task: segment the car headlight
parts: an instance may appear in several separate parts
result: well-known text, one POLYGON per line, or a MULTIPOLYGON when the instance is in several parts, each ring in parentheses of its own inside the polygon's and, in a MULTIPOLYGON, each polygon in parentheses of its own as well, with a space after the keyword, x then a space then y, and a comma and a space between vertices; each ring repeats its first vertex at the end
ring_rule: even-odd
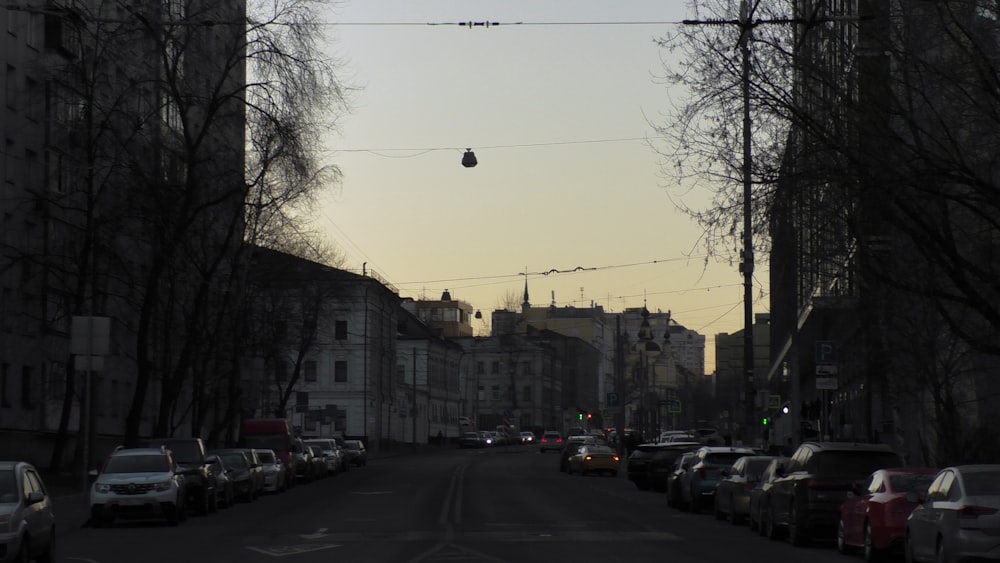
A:
POLYGON ((96 483, 94 487, 95 491, 99 493, 105 494, 111 492, 111 486, 106 483, 96 483))
POLYGON ((157 492, 162 492, 170 490, 172 485, 172 481, 169 480, 155 483, 154 488, 157 492))

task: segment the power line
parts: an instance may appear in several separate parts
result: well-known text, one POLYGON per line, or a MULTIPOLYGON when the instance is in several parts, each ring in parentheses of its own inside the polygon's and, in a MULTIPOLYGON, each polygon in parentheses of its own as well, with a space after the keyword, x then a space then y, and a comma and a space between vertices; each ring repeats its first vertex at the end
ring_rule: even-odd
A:
MULTIPOLYGON (((319 152, 328 152, 332 153, 343 152, 365 152, 388 158, 410 158, 436 151, 462 151, 468 147, 420 147, 398 148, 373 148, 351 149, 319 149, 319 152), (414 152, 415 154, 397 156, 379 153, 390 152, 405 152, 403 151, 414 152)), ((475 145, 476 150, 487 149, 527 148, 536 147, 625 142, 646 141, 667 138, 659 136, 657 137, 633 137, 567 141, 561 141, 526 143, 490 145, 475 145)))

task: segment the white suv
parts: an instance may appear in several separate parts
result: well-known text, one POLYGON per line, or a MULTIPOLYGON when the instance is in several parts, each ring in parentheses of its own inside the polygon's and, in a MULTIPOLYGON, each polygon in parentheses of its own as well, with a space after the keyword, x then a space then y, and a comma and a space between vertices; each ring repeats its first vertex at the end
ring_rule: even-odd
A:
POLYGON ((183 475, 178 474, 171 453, 164 447, 155 448, 118 449, 107 459, 90 491, 91 522, 95 526, 100 526, 117 518, 165 518, 170 524, 175 525, 185 518, 185 483, 183 475))

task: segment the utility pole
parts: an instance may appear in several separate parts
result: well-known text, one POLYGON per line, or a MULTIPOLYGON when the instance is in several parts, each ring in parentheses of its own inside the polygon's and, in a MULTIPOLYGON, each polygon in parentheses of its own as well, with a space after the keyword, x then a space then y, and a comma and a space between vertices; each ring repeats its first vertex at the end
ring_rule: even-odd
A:
POLYGON ((742 145, 743 228, 741 260, 738 268, 743 276, 744 296, 743 372, 741 385, 744 395, 744 437, 751 446, 755 435, 756 417, 755 402, 756 386, 754 370, 753 303, 753 283, 754 261, 752 221, 752 125, 750 101, 750 45, 753 29, 757 26, 767 24, 787 24, 796 21, 788 18, 764 20, 751 18, 759 0, 755 0, 753 11, 750 6, 750 0, 741 0, 739 18, 735 20, 683 20, 684 25, 734 25, 740 28, 739 45, 741 56, 742 129, 742 145))

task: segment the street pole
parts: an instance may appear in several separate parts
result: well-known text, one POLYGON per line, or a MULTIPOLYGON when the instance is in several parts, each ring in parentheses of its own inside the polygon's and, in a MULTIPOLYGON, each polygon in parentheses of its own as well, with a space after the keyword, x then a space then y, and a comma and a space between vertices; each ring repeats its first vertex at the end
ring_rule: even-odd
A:
POLYGON ((742 0, 740 8, 741 35, 740 44, 742 63, 743 141, 743 221, 744 225, 742 270, 744 278, 744 350, 743 360, 745 374, 744 389, 745 419, 746 429, 744 433, 748 445, 753 445, 753 431, 756 414, 754 410, 755 381, 754 376, 753 298, 753 284, 754 258, 752 228, 752 144, 750 100, 750 53, 749 44, 752 27, 750 23, 748 0, 742 0))
POLYGON ((413 373, 412 394, 412 446, 415 451, 417 448, 417 431, 416 427, 417 423, 417 351, 415 345, 412 351, 412 369, 413 373))

